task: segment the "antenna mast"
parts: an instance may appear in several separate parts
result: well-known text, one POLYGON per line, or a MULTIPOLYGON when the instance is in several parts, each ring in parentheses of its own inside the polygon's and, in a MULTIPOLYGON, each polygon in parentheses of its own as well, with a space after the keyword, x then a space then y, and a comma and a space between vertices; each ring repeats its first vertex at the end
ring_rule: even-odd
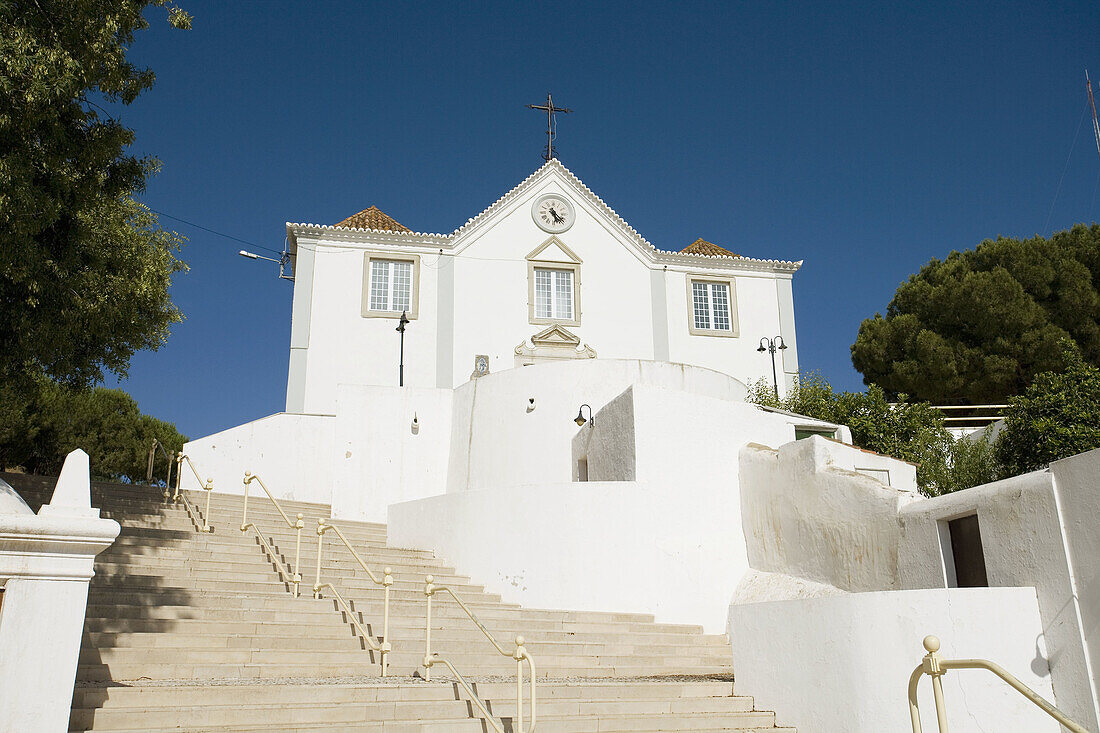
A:
POLYGON ((1090 79, 1086 68, 1086 84, 1088 101, 1091 109, 1093 129, 1097 147, 1098 154, 1100 154, 1100 123, 1098 123, 1096 107, 1090 79))

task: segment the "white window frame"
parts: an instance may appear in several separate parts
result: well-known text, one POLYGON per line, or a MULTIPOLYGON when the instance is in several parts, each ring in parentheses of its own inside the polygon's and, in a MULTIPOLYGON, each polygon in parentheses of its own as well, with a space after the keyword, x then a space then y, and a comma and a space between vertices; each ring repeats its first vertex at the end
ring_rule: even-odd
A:
POLYGON ((739 337, 739 330, 735 282, 733 277, 696 274, 688 273, 686 277, 688 331, 692 335, 727 337, 739 337), (716 284, 727 286, 730 326, 729 330, 714 328, 713 287, 716 284), (694 303, 694 283, 706 284, 708 293, 708 303, 711 328, 696 327, 694 303))
MULTIPOLYGON (((581 326, 581 302, 580 298, 581 284, 581 259, 555 235, 544 242, 527 256, 528 270, 528 322, 534 325, 550 325, 581 326), (537 305, 536 270, 561 271, 571 272, 572 288, 572 316, 568 318, 560 317, 539 317, 537 305), (554 245, 553 255, 547 255, 546 250, 554 245)), ((551 306, 553 312, 554 304, 554 277, 551 279, 551 306)))
POLYGON ((418 315, 420 260, 419 255, 393 252, 367 252, 364 257, 364 264, 361 313, 362 317, 369 318, 400 318, 403 311, 399 310, 379 310, 371 308, 371 294, 373 261, 401 262, 411 263, 410 303, 408 308, 405 312, 408 319, 415 320, 418 315))

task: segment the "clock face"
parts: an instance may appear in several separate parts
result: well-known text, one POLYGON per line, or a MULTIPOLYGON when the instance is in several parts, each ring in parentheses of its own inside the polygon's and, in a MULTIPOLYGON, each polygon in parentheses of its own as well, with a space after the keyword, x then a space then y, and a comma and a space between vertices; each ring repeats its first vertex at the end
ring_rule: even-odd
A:
POLYGON ((549 194, 540 197, 535 201, 532 211, 532 215, 535 222, 543 230, 553 233, 563 232, 571 227, 575 218, 574 209, 567 199, 557 194, 549 194))

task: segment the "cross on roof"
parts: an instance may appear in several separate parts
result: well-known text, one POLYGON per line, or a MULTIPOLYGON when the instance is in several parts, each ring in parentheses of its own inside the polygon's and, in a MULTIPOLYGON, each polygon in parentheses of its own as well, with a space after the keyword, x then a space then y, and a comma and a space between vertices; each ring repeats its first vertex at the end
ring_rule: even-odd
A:
POLYGON ((554 121, 553 116, 555 112, 572 113, 571 109, 555 107, 552 101, 552 97, 548 92, 546 105, 527 105, 528 108, 547 112, 548 132, 548 139, 545 152, 543 156, 545 161, 548 161, 556 156, 556 151, 553 144, 554 134, 554 121))

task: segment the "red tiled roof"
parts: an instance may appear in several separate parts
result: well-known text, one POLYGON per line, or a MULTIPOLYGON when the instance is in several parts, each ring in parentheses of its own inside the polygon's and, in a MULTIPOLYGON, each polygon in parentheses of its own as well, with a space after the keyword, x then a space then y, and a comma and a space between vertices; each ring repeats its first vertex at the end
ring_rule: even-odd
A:
POLYGON ((336 226, 342 227, 397 231, 402 232, 410 232, 410 229, 399 223, 376 207, 371 206, 339 222, 336 226))
POLYGON ((701 238, 679 251, 684 254, 690 254, 710 256, 735 257, 740 256, 718 245, 711 243, 701 238))

